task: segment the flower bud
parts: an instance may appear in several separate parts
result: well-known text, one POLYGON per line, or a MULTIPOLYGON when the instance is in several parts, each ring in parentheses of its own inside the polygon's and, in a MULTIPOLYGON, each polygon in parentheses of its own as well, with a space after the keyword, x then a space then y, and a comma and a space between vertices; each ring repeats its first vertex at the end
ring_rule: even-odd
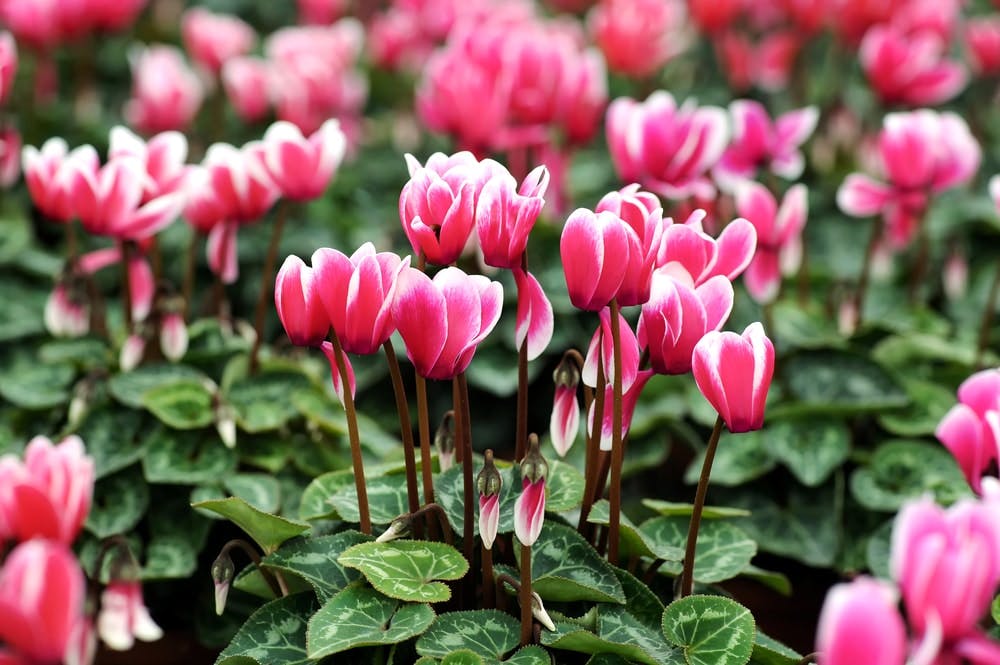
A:
POLYGON ((545 480, 548 472, 548 466, 547 462, 540 452, 539 443, 537 435, 533 434, 529 436, 529 449, 525 456, 520 463, 520 470, 522 479, 532 483, 545 480))
POLYGON ((392 520, 387 529, 377 538, 375 542, 383 543, 408 536, 410 533, 412 525, 412 517, 408 514, 399 516, 392 520))
POLYGON ((554 623, 545 609, 540 596, 535 591, 531 591, 531 611, 534 618, 542 624, 547 630, 552 631, 556 630, 554 623))
POLYGON ((445 414, 435 434, 434 441, 435 446, 438 452, 440 469, 443 472, 452 467, 454 463, 455 444, 454 437, 454 416, 453 411, 449 410, 445 414))
POLYGON ((479 492, 479 505, 480 509, 479 520, 479 530, 483 545, 487 549, 491 549, 497 534, 499 523, 499 500, 503 482, 502 477, 493 462, 493 450, 488 448, 485 452, 485 461, 484 466, 477 477, 477 488, 479 492))
POLYGON ((215 607, 217 615, 221 616, 224 612, 231 583, 235 575, 235 568, 232 560, 228 553, 223 552, 216 558, 211 567, 211 574, 215 589, 215 607))

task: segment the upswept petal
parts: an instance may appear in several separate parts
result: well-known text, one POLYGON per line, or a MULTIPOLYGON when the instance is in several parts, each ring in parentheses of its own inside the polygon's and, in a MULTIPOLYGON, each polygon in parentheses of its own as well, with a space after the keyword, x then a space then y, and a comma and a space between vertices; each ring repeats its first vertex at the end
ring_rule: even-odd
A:
POLYGON ((957 392, 958 398, 960 402, 969 406, 982 417, 990 410, 1000 410, 1000 370, 990 369, 974 373, 961 384, 957 392))
POLYGON ((744 274, 744 283, 750 295, 758 303, 763 304, 772 303, 779 293, 781 282, 781 273, 778 253, 770 249, 761 247, 757 251, 751 263, 744 274))
POLYGON ((706 332, 720 329, 728 319, 732 311, 734 300, 734 291, 731 281, 724 276, 716 275, 694 289, 705 311, 705 320, 706 332))
POLYGON ((982 421, 973 409, 965 404, 959 403, 952 407, 938 425, 935 431, 935 435, 953 456, 971 488, 978 494, 982 494, 981 479, 983 474, 998 457, 997 445, 986 437, 982 421))
POLYGON ((515 347, 520 349, 523 343, 527 343, 527 359, 531 361, 539 357, 546 348, 551 340, 554 328, 554 318, 551 304, 537 279, 529 272, 514 268, 513 273, 518 293, 515 335, 515 347))
POLYGON ((239 275, 237 249, 237 225, 233 222, 224 222, 215 225, 209 232, 206 246, 207 260, 210 268, 221 280, 225 284, 232 284, 237 280, 239 275))
POLYGON ((616 294, 621 285, 627 267, 629 246, 628 233, 630 229, 620 218, 609 212, 594 213, 581 207, 572 213, 564 226, 560 241, 560 252, 569 295, 574 306, 584 310, 596 311, 606 306, 616 294))
POLYGON ((745 219, 737 218, 730 222, 723 230, 716 241, 716 253, 714 259, 700 279, 696 280, 696 284, 702 284, 709 276, 724 275, 731 280, 736 278, 746 269, 753 257, 757 246, 757 232, 753 225, 745 219))
POLYGON ((128 264, 130 297, 133 321, 144 321, 151 310, 156 288, 155 279, 151 267, 144 257, 138 256, 131 259, 128 264))
POLYGON ((352 260, 341 252, 330 248, 320 248, 313 252, 311 259, 317 291, 331 324, 339 336, 344 337, 347 331, 347 314, 348 292, 350 288, 354 267, 352 260))
POLYGON ((429 374, 434 368, 449 336, 447 325, 447 304, 443 295, 434 285, 430 278, 420 271, 413 268, 407 268, 399 274, 396 292, 392 307, 394 323, 405 343, 408 357, 418 373, 427 378, 433 378, 429 374))
POLYGON ((766 187, 756 182, 749 181, 742 184, 736 189, 735 198, 737 210, 740 216, 750 221, 756 229, 758 239, 760 246, 771 246, 779 243, 779 228, 776 220, 778 207, 774 197, 766 187))
POLYGON ((841 211, 848 215, 855 217, 864 217, 878 214, 882 212, 889 202, 893 192, 890 187, 863 174, 853 173, 847 176, 837 193, 837 204, 841 211))
MULTIPOLYGON (((330 365, 332 382, 335 393, 343 406, 345 397, 343 387, 343 383, 332 342, 325 341, 320 344, 320 348, 326 356, 330 365)), ((341 354, 346 369, 352 398, 356 395, 356 382, 353 367, 346 353, 341 354)))

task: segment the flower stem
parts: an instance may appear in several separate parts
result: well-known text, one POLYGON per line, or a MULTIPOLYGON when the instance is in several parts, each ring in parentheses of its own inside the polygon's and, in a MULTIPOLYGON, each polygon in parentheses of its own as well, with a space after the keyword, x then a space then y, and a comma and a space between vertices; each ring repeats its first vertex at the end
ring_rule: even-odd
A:
POLYGON ((706 496, 712 465, 724 422, 720 415, 717 419, 707 445, 705 456, 693 506, 691 519, 687 538, 685 555, 681 580, 681 597, 690 596, 693 590, 693 577, 696 543, 706 496))
POLYGON ((518 380, 515 451, 515 462, 520 461, 525 455, 527 442, 528 418, 527 414, 528 406, 528 371, 527 342, 525 339, 518 351, 518 380))
POLYGON ((134 323, 132 315, 131 278, 129 267, 133 252, 132 241, 126 239, 121 241, 121 260, 123 285, 122 289, 123 311, 123 319, 125 323, 126 331, 127 335, 132 335, 134 328, 134 323))
POLYGON ((495 585, 492 554, 492 550, 484 545, 482 545, 481 550, 483 574, 483 605, 484 609, 494 609, 496 605, 495 585))
POLYGON ((254 327, 256 333, 249 361, 249 373, 252 375, 256 373, 259 365, 259 353, 263 338, 265 317, 268 304, 273 298, 274 269, 283 229, 287 215, 289 204, 287 200, 283 200, 279 206, 261 276, 261 284, 255 312, 254 327))
MULTIPOLYGON (((471 437, 471 428, 467 381, 463 371, 453 379, 453 393, 456 447, 462 449, 463 499, 463 552, 471 570, 474 563, 474 485, 471 437)), ((465 585, 467 605, 471 607, 474 601, 474 586, 471 582, 465 585)))
POLYGON ((1000 295, 1000 262, 998 262, 996 271, 994 275, 984 307, 977 343, 974 365, 980 369, 982 366, 982 359, 989 342, 994 312, 996 305, 998 295, 1000 295))
MULTIPOLYGON (((620 335, 620 308, 615 298, 611 302, 610 324, 612 340, 614 374, 612 386, 613 394, 612 435, 611 468, 609 505, 609 532, 608 561, 613 565, 618 565, 621 498, 621 478, 624 454, 622 436, 622 355, 620 335)), ((595 429, 599 429, 601 425, 595 420, 595 429)))
POLYGON ((338 370, 343 388, 343 395, 345 412, 347 419, 349 438, 352 456, 353 470, 358 502, 361 532, 367 535, 372 534, 364 469, 361 451, 356 411, 343 351, 336 332, 331 330, 330 336, 338 370))
POLYGON ((237 548, 244 552, 257 568, 263 578, 268 585, 275 597, 281 597, 289 595, 287 589, 283 589, 276 579, 272 572, 261 567, 261 558, 257 551, 246 540, 240 539, 234 539, 227 542, 220 551, 218 556, 228 555, 231 550, 237 548))
MULTIPOLYGON (((423 492, 425 504, 434 502, 433 481, 433 474, 430 445, 429 419, 426 386, 426 380, 417 373, 416 378, 416 389, 421 459, 421 468, 423 483, 423 492)), ((433 521, 428 521, 428 534, 431 541, 436 539, 436 527, 433 521)))
POLYGON ((521 627, 520 646, 526 646, 531 642, 532 632, 531 591, 531 546, 522 544, 521 549, 520 574, 520 586, 518 590, 520 609, 521 627))
MULTIPOLYGON (((601 354, 598 354, 598 363, 596 385, 593 402, 594 412, 594 424, 586 442, 585 477, 585 486, 578 527, 578 531, 584 538, 588 538, 591 528, 586 520, 597 495, 600 429, 598 423, 602 423, 604 410, 606 379, 601 354)), ((604 341, 599 340, 599 346, 604 341)))
MULTIPOLYGON (((414 442, 407 400, 398 361, 391 342, 387 340, 383 345, 390 373, 400 425, 401 435, 403 441, 404 455, 407 483, 408 510, 412 513, 418 510, 420 504, 415 464, 414 442)), ((413 526, 418 538, 422 538, 422 525, 418 523, 413 526)))
POLYGON ((863 318, 865 297, 870 279, 870 274, 872 261, 883 231, 883 221, 881 217, 877 217, 874 223, 871 236, 868 243, 864 257, 855 297, 855 305, 857 309, 856 318, 856 327, 860 327, 863 318))
POLYGON ((191 308, 190 304, 194 286, 197 260, 197 251, 201 235, 197 230, 191 229, 191 238, 188 245, 182 285, 182 293, 184 301, 184 308, 182 316, 187 321, 191 308))

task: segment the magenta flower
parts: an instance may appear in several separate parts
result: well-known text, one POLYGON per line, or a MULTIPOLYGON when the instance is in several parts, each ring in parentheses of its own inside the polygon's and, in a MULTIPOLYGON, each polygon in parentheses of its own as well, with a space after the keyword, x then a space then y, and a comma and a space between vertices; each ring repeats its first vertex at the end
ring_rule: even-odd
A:
POLYGON ((808 212, 808 192, 803 184, 794 185, 785 194, 779 207, 770 191, 762 185, 755 183, 748 183, 737 189, 736 202, 738 213, 753 224, 757 232, 757 248, 753 258, 744 275, 744 281, 751 296, 759 303, 769 303, 777 296, 781 283, 781 276, 795 274, 801 262, 802 250, 801 235, 805 225, 808 212))
POLYGON ((226 61, 234 57, 244 55, 253 49, 257 36, 252 27, 238 17, 226 14, 217 14, 201 7, 195 7, 185 11, 181 18, 181 37, 186 50, 193 60, 213 75, 217 75, 226 61))
POLYGON ((910 625, 918 635, 937 636, 938 640, 949 643, 974 633, 980 619, 987 613, 1000 577, 1000 520, 991 502, 981 503, 964 499, 945 511, 926 498, 906 505, 898 514, 893 530, 890 565, 893 578, 899 583, 910 625))
POLYGON ((1000 16, 994 14, 989 16, 969 17, 964 24, 963 33, 966 49, 975 72, 980 76, 991 76, 1000 73, 1000 16))
POLYGON ((518 294, 515 334, 515 348, 520 349, 523 344, 527 344, 527 358, 530 362, 540 356, 551 340, 554 328, 554 318, 551 304, 537 279, 530 273, 514 267, 513 272, 518 294))
MULTIPOLYGON (((593 335, 589 345, 581 376, 585 385, 597 388, 598 358, 599 354, 607 384, 610 385, 614 382, 613 343, 611 328, 611 315, 609 307, 600 311, 600 325, 593 335)), ((640 350, 636 335, 628 321, 619 312, 619 332, 621 351, 622 381, 622 389, 627 390, 635 380, 639 369, 640 350)))
POLYGON ((487 159, 484 164, 489 164, 494 173, 483 186, 476 204, 475 218, 477 234, 485 265, 501 268, 518 268, 527 247, 528 237, 545 203, 544 197, 549 181, 549 170, 544 166, 537 167, 528 175, 516 191, 516 181, 503 166, 487 159))
POLYGON ((651 298, 643 305, 637 331, 638 345, 648 350, 651 366, 655 372, 662 374, 682 374, 691 370, 693 349, 707 332, 720 330, 732 311, 734 296, 732 284, 725 276, 716 275, 696 288, 686 271, 668 267, 655 271, 653 276, 651 298))
POLYGON ((716 181, 726 190, 732 190, 739 182, 756 178, 759 169, 764 168, 788 180, 795 180, 800 176, 804 167, 804 159, 799 147, 813 134, 820 113, 816 107, 808 107, 787 112, 779 116, 773 122, 763 104, 752 100, 735 100, 729 107, 734 126, 732 141, 713 171, 716 181))
POLYGON ((933 106, 949 100, 959 93, 967 83, 967 74, 960 64, 945 59, 948 43, 934 33, 925 31, 912 31, 908 33, 891 25, 878 25, 868 30, 861 43, 859 56, 863 70, 871 86, 884 104, 900 103, 915 106, 933 106))
POLYGON ((653 75, 670 59, 683 51, 691 41, 686 29, 686 13, 684 3, 679 0, 670 1, 656 0, 607 0, 596 5, 588 16, 588 27, 612 71, 631 77, 641 78, 653 75))
POLYGON ((297 256, 288 256, 277 273, 274 295, 276 311, 289 338, 296 346, 317 346, 325 341, 330 327, 330 321, 318 290, 318 282, 315 270, 309 267, 297 256))
POLYGON ((31 199, 36 207, 50 220, 60 222, 69 222, 75 215, 72 191, 74 173, 84 168, 95 175, 99 168, 99 158, 93 147, 88 145, 79 147, 70 152, 66 143, 62 138, 54 137, 47 140, 39 150, 32 146, 25 146, 22 151, 22 168, 31 199))
POLYGON ((180 50, 171 46, 158 45, 149 47, 137 47, 128 54, 133 78, 132 96, 126 103, 123 113, 128 123, 143 133, 153 133, 171 130, 184 130, 191 124, 201 105, 204 94, 203 85, 195 73, 187 64, 180 50))
POLYGON ((565 356, 559 366, 554 370, 553 377, 555 388, 553 411, 550 420, 550 435, 553 446, 560 457, 564 457, 575 441, 579 430, 580 414, 580 406, 577 400, 577 389, 580 379, 580 371, 575 361, 565 356))
POLYGON ((720 415, 731 432, 737 433, 760 429, 763 425, 765 404, 774 369, 774 349, 760 323, 751 323, 741 335, 731 332, 708 332, 695 347, 692 358, 692 370, 698 387, 702 394, 720 415))
POLYGON ((596 213, 607 211, 613 213, 624 221, 635 233, 638 243, 632 246, 639 251, 629 253, 626 272, 616 296, 619 304, 623 306, 642 305, 649 297, 650 281, 657 257, 662 248, 665 227, 670 225, 671 221, 662 219, 662 208, 659 201, 654 194, 640 190, 638 184, 632 184, 617 192, 612 192, 602 197, 595 208, 596 213))
POLYGON ((995 468, 998 461, 998 442, 1000 438, 1000 372, 994 369, 978 372, 966 379, 958 389, 958 404, 952 407, 939 424, 934 433, 954 457, 972 489, 978 494, 982 494, 981 479, 984 474, 995 468))
POLYGON ((345 352, 365 355, 376 353, 395 330, 392 308, 400 274, 409 269, 409 256, 402 260, 398 255, 388 252, 376 252, 373 243, 364 244, 349 257, 336 250, 325 248, 318 249, 312 256, 314 287, 330 324, 334 329, 345 352))
POLYGON ((392 306, 392 318, 406 346, 407 354, 419 375, 429 379, 450 379, 465 371, 471 361, 477 346, 492 330, 499 319, 502 306, 502 285, 479 275, 468 275, 459 269, 451 267, 438 271, 433 280, 421 272, 407 267, 400 273, 392 306))
POLYGON ((109 150, 109 159, 126 156, 130 156, 140 160, 148 177, 144 185, 142 202, 146 203, 158 197, 185 191, 193 167, 184 164, 189 150, 186 136, 176 131, 169 131, 158 134, 147 142, 123 126, 116 126, 110 131, 109 150))
POLYGON ((346 138, 340 128, 338 121, 332 119, 326 121, 317 131, 305 139, 298 127, 288 122, 279 121, 271 125, 264 135, 265 161, 269 174, 284 196, 294 201, 305 201, 319 198, 331 181, 344 156, 346 148, 346 138))
POLYGON ((627 182, 640 182, 645 187, 670 199, 681 199, 691 196, 713 198, 715 190, 707 176, 708 171, 717 163, 725 148, 729 137, 727 116, 722 108, 708 106, 698 107, 692 99, 678 107, 671 93, 658 90, 643 102, 621 97, 609 105, 606 121, 609 149, 620 178, 627 182))
POLYGON ((76 539, 90 510, 94 481, 94 462, 86 455, 83 442, 73 434, 55 446, 48 438, 38 436, 32 439, 25 450, 23 463, 11 454, 0 458, 0 520, 17 540, 45 538, 69 545, 76 539))
POLYGON ((580 207, 570 215, 563 229, 560 241, 560 253, 570 299, 574 306, 584 310, 599 311, 608 305, 618 292, 627 271, 631 253, 639 251, 639 241, 634 231, 618 215, 607 211, 596 213, 580 207))
POLYGON ((656 260, 656 266, 661 267, 676 264, 689 274, 696 287, 717 275, 722 275, 731 281, 737 277, 749 266, 757 248, 757 233, 755 227, 747 220, 738 218, 729 223, 716 239, 704 232, 701 223, 706 213, 700 209, 694 211, 684 224, 673 224, 666 227, 662 246, 656 260))
POLYGON ((867 577, 859 577, 851 583, 837 584, 828 592, 819 619, 816 642, 819 665, 903 665, 907 650, 906 633, 903 621, 897 608, 898 594, 890 583, 867 577))
POLYGON ((101 607, 97 622, 97 630, 101 639, 108 648, 120 651, 127 651, 133 647, 135 639, 149 642, 159 640, 163 635, 163 631, 153 620, 144 602, 141 583, 138 581, 114 580, 106 587, 101 596, 101 607))
POLYGON ((229 144, 217 143, 210 146, 202 163, 208 175, 207 185, 213 191, 225 220, 243 223, 253 222, 263 217, 279 197, 280 191, 266 168, 266 145, 259 141, 252 141, 238 149, 229 144))
POLYGON ((83 621, 83 606, 85 594, 85 579, 76 558, 66 545, 48 540, 32 539, 17 545, 9 554, 0 571, 0 640, 25 660, 14 659, 13 663, 60 663, 74 654, 73 639, 83 621))

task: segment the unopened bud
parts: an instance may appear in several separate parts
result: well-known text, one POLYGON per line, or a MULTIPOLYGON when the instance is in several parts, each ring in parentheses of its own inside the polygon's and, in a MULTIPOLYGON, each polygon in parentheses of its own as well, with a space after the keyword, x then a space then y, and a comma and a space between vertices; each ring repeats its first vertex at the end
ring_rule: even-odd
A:
POLYGON ((168 313, 162 317, 160 324, 160 343, 163 354, 168 360, 175 361, 180 360, 186 354, 189 339, 187 328, 182 316, 178 313, 168 313))
POLYGON ((222 441, 227 448, 234 448, 236 444, 236 433, 235 412, 231 406, 216 396, 216 402, 214 411, 215 423, 217 431, 222 441))
POLYGON ((540 452, 538 436, 532 433, 529 437, 529 447, 528 451, 520 463, 520 470, 522 479, 527 479, 529 482, 534 483, 547 477, 548 469, 548 464, 540 452))
POLYGON ((963 252, 956 247, 950 253, 945 263, 942 276, 944 291, 949 300, 955 301, 963 298, 966 294, 968 282, 968 262, 963 252))
POLYGON ((140 363, 145 352, 146 340, 141 334, 133 333, 127 337, 120 351, 119 362, 120 369, 124 372, 128 372, 136 368, 140 363))
POLYGON ((435 434, 434 441, 435 446, 438 452, 440 469, 443 472, 452 467, 454 462, 455 445, 454 428, 454 412, 450 410, 444 414, 440 425, 435 434))
POLYGON ((557 388, 562 387, 573 389, 575 390, 579 383, 580 379, 580 371, 576 361, 567 354, 565 354, 553 373, 553 380, 557 388))
POLYGON ((540 596, 535 591, 531 591, 531 611, 534 618, 542 624, 547 630, 552 631, 556 630, 554 623, 545 609, 540 596))
POLYGON ((493 461, 493 450, 488 448, 485 452, 484 466, 477 476, 477 489, 480 495, 486 497, 499 494, 502 488, 503 480, 493 461))
POLYGON ((388 527, 375 541, 382 543, 405 537, 410 534, 412 525, 412 518, 408 515, 401 515, 396 518, 390 523, 388 527))
POLYGON ((217 615, 222 615, 225 608, 231 583, 235 575, 235 568, 232 560, 229 554, 224 552, 218 556, 211 566, 211 574, 215 589, 215 607, 217 615))

